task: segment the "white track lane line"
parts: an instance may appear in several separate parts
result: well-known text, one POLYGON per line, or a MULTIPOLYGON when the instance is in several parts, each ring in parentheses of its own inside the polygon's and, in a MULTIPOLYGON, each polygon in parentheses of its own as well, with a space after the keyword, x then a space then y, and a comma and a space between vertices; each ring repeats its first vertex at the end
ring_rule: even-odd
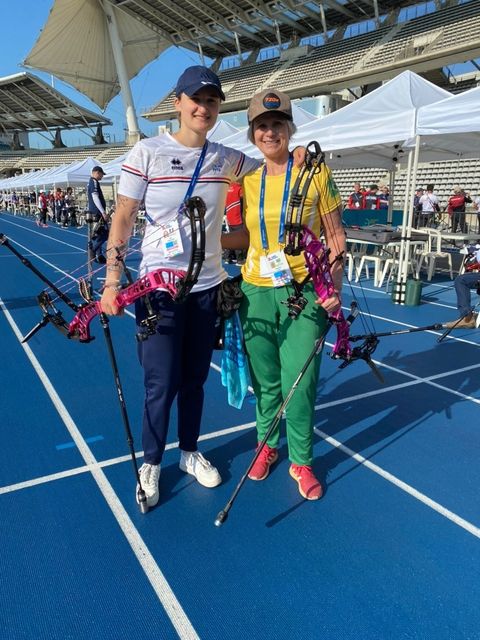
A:
POLYGON ((476 537, 480 539, 480 528, 467 521, 406 483, 398 478, 349 448, 334 438, 323 432, 318 427, 314 427, 314 431, 325 441, 333 447, 338 449, 361 464, 402 490, 421 502, 476 537))
MULTIPOLYGON (((66 427, 87 465, 93 477, 139 562, 180 638, 187 640, 199 640, 199 637, 174 594, 160 569, 130 518, 87 444, 35 355, 27 344, 21 344, 24 351, 66 427)), ((22 340, 22 334, 0 297, 0 306, 18 340, 22 340)))
MULTIPOLYGON (((87 249, 80 248, 75 245, 72 245, 64 241, 45 234, 44 232, 40 232, 10 221, 4 220, 7 223, 20 228, 36 235, 39 235, 45 239, 72 247, 83 253, 87 253, 87 249)), ((39 255, 28 249, 24 247, 19 243, 13 240, 7 236, 10 241, 14 243, 28 251, 33 255, 41 259, 39 255)), ((80 238, 84 238, 86 241, 86 237, 85 235, 73 232, 69 232, 80 238)), ((130 270, 133 271, 138 272, 138 269, 131 267, 130 266, 130 270)), ((61 271, 61 270, 55 267, 56 271, 61 271)), ((137 253, 140 249, 136 249, 137 253)), ((52 228, 56 228, 53 225, 52 228)), ((47 253, 42 255, 48 255, 47 253)))
MULTIPOLYGON (((82 465, 84 466, 74 468, 60 472, 5 486, 0 488, 0 495, 16 491, 43 484, 60 479, 84 473, 88 473, 90 469, 89 465, 82 465)), ((255 421, 243 424, 199 436, 199 441, 204 441, 251 429, 256 425, 255 421)), ((102 468, 122 463, 131 461, 131 456, 129 454, 97 462, 95 466, 102 468)), ((166 450, 178 448, 179 442, 166 444, 166 450)), ((135 452, 135 457, 139 458, 143 457, 143 451, 135 452)))
MULTIPOLYGON (((65 279, 69 279, 76 284, 75 285, 79 283, 79 279, 74 277, 69 273, 61 269, 24 245, 16 241, 14 241, 9 238, 9 241, 12 242, 22 249, 28 252, 28 255, 36 257, 39 260, 43 262, 56 271, 64 275, 65 279)), ((127 309, 123 312, 131 317, 135 319, 135 314, 131 312, 127 309)), ((70 289, 65 289, 64 292, 67 295, 74 288, 74 284, 70 289)))
MULTIPOLYGON (((43 232, 40 232, 34 229, 31 229, 22 225, 11 222, 12 221, 5 220, 6 223, 20 228, 25 231, 27 231, 35 235, 38 235, 47 240, 49 240, 77 249, 77 250, 86 252, 87 251, 82 249, 77 246, 56 238, 53 238, 47 235, 43 232)), ((21 245, 9 237, 5 234, 11 242, 21 245)), ((32 255, 38 255, 32 253, 32 255)))

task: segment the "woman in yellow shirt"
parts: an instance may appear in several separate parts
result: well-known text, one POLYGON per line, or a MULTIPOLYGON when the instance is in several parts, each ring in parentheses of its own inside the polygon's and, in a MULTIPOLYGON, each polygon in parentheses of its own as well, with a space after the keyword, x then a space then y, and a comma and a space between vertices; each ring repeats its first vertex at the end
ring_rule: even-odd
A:
MULTIPOLYGON (((267 89, 253 96, 248 110, 249 138, 264 155, 265 165, 243 179, 245 227, 249 235, 248 253, 242 269, 244 297, 240 311, 253 386, 257 401, 256 413, 258 442, 262 440, 270 424, 325 326, 327 314, 339 309, 343 269, 340 259, 331 267, 336 293, 323 302, 317 299, 311 281, 304 286, 303 294, 309 303, 296 320, 288 317, 287 298, 294 293, 291 281, 302 282, 307 274, 304 255, 292 256, 284 254, 285 242, 284 225, 290 191, 300 169, 293 164, 289 148, 290 139, 294 132, 290 98, 275 89, 267 89)), ((314 500, 321 498, 323 490, 312 469, 313 453, 313 420, 320 359, 318 355, 303 377, 286 410, 286 426, 291 475, 297 482, 300 493, 305 499, 314 500)), ((324 234, 327 247, 331 250, 330 260, 345 251, 345 235, 341 220, 341 198, 328 168, 322 165, 321 170, 314 178, 308 192, 302 220, 317 236, 324 234)), ((268 476, 270 467, 278 458, 279 428, 268 439, 249 475, 252 480, 263 480, 268 476)))

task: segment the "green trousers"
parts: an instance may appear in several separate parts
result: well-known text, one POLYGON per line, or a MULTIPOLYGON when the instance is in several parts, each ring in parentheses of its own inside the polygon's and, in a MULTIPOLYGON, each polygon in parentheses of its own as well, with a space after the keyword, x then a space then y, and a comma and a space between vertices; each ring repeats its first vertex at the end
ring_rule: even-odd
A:
MULTIPOLYGON (((260 287, 242 282, 243 297, 240 312, 253 387, 257 399, 256 410, 258 441, 263 439, 275 415, 289 391, 326 325, 326 312, 315 301, 316 297, 311 282, 306 285, 303 292, 309 303, 296 320, 289 318, 287 305, 283 304, 293 292, 292 287, 260 287)), ((290 462, 300 465, 311 465, 313 457, 313 418, 319 369, 321 357, 319 353, 306 371, 286 409, 286 429, 290 462)), ((270 447, 277 447, 279 440, 279 426, 266 441, 270 447)))

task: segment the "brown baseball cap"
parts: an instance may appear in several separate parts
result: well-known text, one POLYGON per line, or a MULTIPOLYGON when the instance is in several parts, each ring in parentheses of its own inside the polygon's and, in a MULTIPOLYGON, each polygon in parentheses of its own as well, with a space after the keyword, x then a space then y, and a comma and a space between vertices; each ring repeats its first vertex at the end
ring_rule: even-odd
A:
POLYGON ((290 99, 285 93, 272 89, 266 89, 253 96, 248 107, 247 116, 249 124, 256 118, 264 113, 277 112, 284 114, 289 120, 293 120, 292 113, 292 108, 290 99))

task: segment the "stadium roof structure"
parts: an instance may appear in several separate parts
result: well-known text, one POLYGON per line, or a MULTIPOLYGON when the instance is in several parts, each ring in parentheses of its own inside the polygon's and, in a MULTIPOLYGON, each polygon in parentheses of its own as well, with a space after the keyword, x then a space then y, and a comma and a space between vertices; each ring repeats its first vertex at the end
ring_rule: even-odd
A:
POLYGON ((324 28, 331 29, 367 19, 378 19, 379 15, 406 6, 418 3, 418 0, 408 1, 354 0, 325 0, 318 2, 307 0, 270 0, 266 2, 255 0, 210 0, 206 2, 194 2, 188 0, 111 0, 115 6, 155 30, 174 45, 197 50, 200 45, 204 54, 212 58, 236 55, 239 47, 243 52, 278 44, 279 40, 288 41, 294 36, 303 37, 322 32, 324 28))
POLYGON ((25 65, 47 71, 75 87, 103 109, 120 90, 115 54, 110 39, 112 16, 107 10, 113 7, 127 76, 130 80, 147 64, 171 46, 181 46, 215 59, 263 48, 369 19, 377 19, 380 15, 418 3, 418 0, 325 0, 318 2, 311 0, 211 0, 200 2, 189 0, 55 0, 48 19, 37 41, 25 60, 25 65))
POLYGON ((46 131, 61 129, 93 127, 100 125, 111 125, 110 120, 78 105, 37 77, 31 74, 25 72, 0 78, 0 128, 4 133, 46 131))

